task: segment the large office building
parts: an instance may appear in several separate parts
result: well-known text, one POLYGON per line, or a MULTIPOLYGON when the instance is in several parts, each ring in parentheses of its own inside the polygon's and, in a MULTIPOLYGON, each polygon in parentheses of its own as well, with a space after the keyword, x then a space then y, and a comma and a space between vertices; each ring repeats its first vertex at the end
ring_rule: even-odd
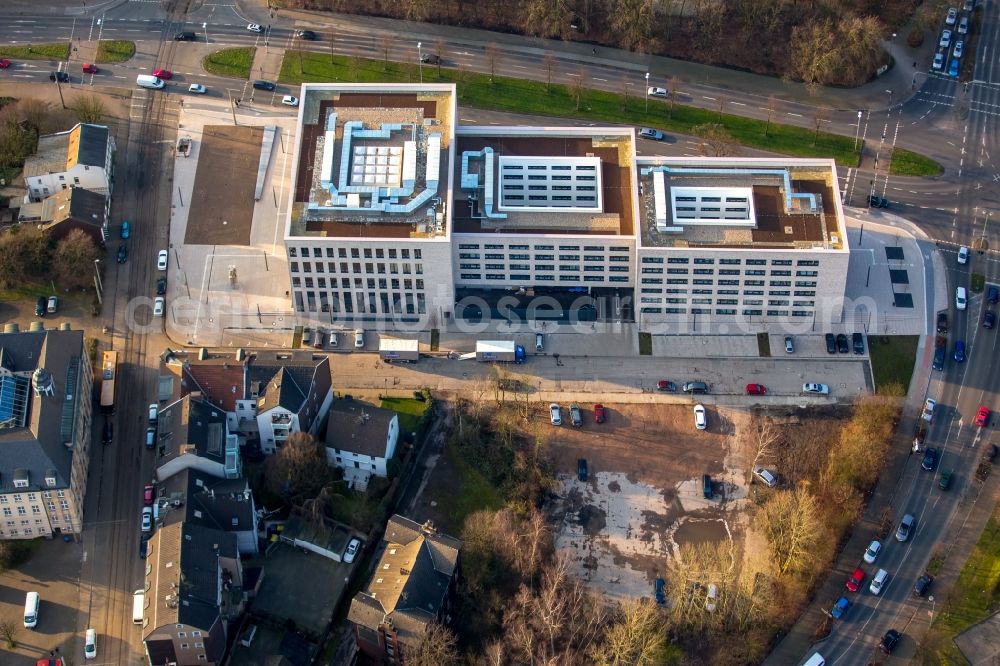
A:
POLYGON ((638 157, 632 128, 458 126, 453 85, 389 84, 305 84, 301 96, 294 196, 286 228, 293 306, 302 315, 315 320, 359 324, 382 321, 413 322, 424 328, 442 325, 452 316, 472 320, 498 315, 532 319, 638 321, 642 324, 754 321, 760 325, 841 320, 849 254, 834 162, 820 159, 662 158, 638 157))
POLYGON ((38 329, 19 333, 12 324, 7 326, 11 330, 0 335, 0 515, 0 539, 28 539, 80 533, 90 458, 93 375, 82 331, 38 329))

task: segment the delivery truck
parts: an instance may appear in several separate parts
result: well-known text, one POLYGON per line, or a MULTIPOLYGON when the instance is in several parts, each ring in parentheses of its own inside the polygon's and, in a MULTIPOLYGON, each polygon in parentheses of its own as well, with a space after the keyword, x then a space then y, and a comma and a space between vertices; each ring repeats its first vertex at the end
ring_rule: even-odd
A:
POLYGON ((524 347, 512 341, 504 341, 477 341, 476 346, 476 360, 482 362, 507 362, 522 363, 525 359, 526 355, 524 347))
POLYGON ((388 362, 415 362, 419 360, 419 341, 406 339, 390 339, 382 338, 379 342, 379 354, 381 359, 388 362))

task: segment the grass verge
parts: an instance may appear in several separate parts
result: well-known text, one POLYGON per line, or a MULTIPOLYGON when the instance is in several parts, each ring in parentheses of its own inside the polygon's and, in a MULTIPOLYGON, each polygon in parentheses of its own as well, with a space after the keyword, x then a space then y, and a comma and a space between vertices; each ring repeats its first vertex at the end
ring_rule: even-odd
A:
POLYGON ((765 331, 757 334, 758 353, 761 358, 766 358, 771 356, 769 340, 769 336, 765 331))
POLYGON ((1000 604, 1000 505, 997 505, 981 536, 960 573, 955 585, 926 636, 924 648, 927 652, 925 663, 955 664, 966 662, 952 641, 955 636, 995 612, 1000 604))
POLYGON ((204 69, 211 74, 235 78, 248 79, 254 57, 255 47, 240 47, 219 50, 210 54, 204 58, 202 64, 204 69))
POLYGON ((47 43, 27 45, 0 45, 0 57, 27 60, 68 60, 71 45, 67 42, 57 42, 55 43, 47 43))
POLYGON ((437 488, 432 499, 441 507, 446 507, 452 524, 460 527, 465 524, 466 517, 473 512, 484 509, 499 509, 502 505, 501 499, 494 488, 486 478, 466 461, 462 457, 450 441, 446 446, 446 454, 458 477, 458 484, 452 488, 437 488))
POLYGON ((101 40, 98 45, 98 49, 96 59, 97 63, 105 63, 124 62, 130 60, 135 54, 136 46, 134 42, 127 40, 101 40))
POLYGON ((435 352, 439 350, 439 345, 440 333, 439 329, 435 328, 431 329, 430 344, 430 351, 435 352))
POLYGON ((652 337, 651 333, 645 332, 639 332, 639 351, 640 355, 652 355, 652 337))
POLYGON ((389 397, 381 399, 381 407, 395 411, 398 415, 400 433, 408 433, 417 431, 424 413, 428 407, 429 402, 425 401, 421 401, 411 398, 398 398, 389 397))
MULTIPOLYGON (((547 87, 546 82, 497 77, 461 70, 442 68, 439 75, 437 66, 423 66, 423 82, 457 82, 460 105, 538 115, 579 118, 605 122, 655 127, 669 131, 691 134, 696 126, 712 123, 720 123, 737 143, 753 148, 797 156, 834 158, 842 166, 857 166, 860 152, 854 148, 854 138, 774 123, 768 125, 763 121, 677 104, 672 109, 663 101, 650 99, 647 108, 645 98, 554 84, 547 87)), ((281 82, 291 84, 320 81, 365 82, 417 82, 422 77, 417 65, 290 50, 285 53, 279 78, 281 82)))
POLYGON ((979 293, 983 292, 985 285, 985 275, 978 273, 974 273, 971 277, 970 288, 973 293, 979 293))
POLYGON ((919 336, 892 336, 886 337, 868 336, 868 343, 876 391, 877 394, 890 395, 905 395, 910 383, 914 367, 919 336))
POLYGON ((891 174, 905 176, 936 176, 942 174, 944 170, 941 164, 928 157, 902 148, 897 148, 893 151, 890 169, 891 174))

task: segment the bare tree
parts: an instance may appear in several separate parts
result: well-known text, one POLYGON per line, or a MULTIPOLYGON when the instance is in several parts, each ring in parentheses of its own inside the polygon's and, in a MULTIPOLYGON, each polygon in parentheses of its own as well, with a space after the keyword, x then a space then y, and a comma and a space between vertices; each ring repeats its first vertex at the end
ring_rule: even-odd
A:
POLYGON ((103 121, 106 115, 106 109, 102 100, 96 96, 91 94, 85 94, 78 97, 71 105, 71 109, 76 115, 80 122, 85 123, 99 123, 103 121))
POLYGON ((775 95, 771 94, 768 98, 767 111, 767 117, 764 135, 768 136, 769 128, 773 118, 777 111, 778 107, 778 101, 775 95))
POLYGON ((546 70, 546 91, 549 92, 551 88, 552 75, 556 64, 556 59, 554 55, 551 51, 546 51, 543 56, 543 64, 546 70))
POLYGON ((297 432, 291 434, 277 453, 269 458, 265 470, 265 481, 272 492, 284 496, 296 496, 315 497, 331 478, 331 473, 323 445, 316 441, 309 433, 297 432))
POLYGON ((605 628, 600 640, 593 650, 594 663, 600 666, 650 666, 661 662, 661 652, 666 644, 666 628, 661 614, 653 603, 629 600, 618 606, 605 628))
POLYGON ((495 43, 489 43, 485 49, 485 55, 488 65, 490 78, 490 82, 492 83, 496 74, 496 70, 500 60, 500 53, 498 45, 495 43))
POLYGON ((738 148, 736 142, 726 129, 720 123, 706 123, 694 127, 691 132, 702 140, 699 147, 702 155, 718 157, 738 154, 738 148))
POLYGON ((8 649, 13 649, 17 647, 17 639, 21 629, 21 626, 18 620, 5 617, 0 620, 0 635, 6 642, 8 649))
POLYGON ((800 487, 793 491, 780 491, 773 493, 761 507, 757 524, 763 526, 776 567, 783 574, 805 571, 813 564, 817 555, 814 549, 821 535, 821 527, 819 511, 815 498, 806 488, 800 487))
POLYGON ((437 74, 440 79, 441 76, 441 69, 446 45, 444 39, 437 39, 434 43, 434 51, 437 61, 437 74))
POLYGON ((434 623, 429 626, 415 651, 406 653, 406 663, 415 666, 452 666, 459 663, 459 656, 457 648, 457 640, 455 634, 443 624, 434 623))
POLYGON ((757 414, 752 417, 748 426, 746 436, 742 439, 749 447, 749 452, 752 457, 751 469, 761 464, 767 459, 771 458, 783 441, 783 432, 774 424, 773 420, 761 414, 757 414))
POLYGON ((814 126, 814 136, 813 145, 816 145, 820 131, 824 123, 828 123, 830 118, 830 109, 825 106, 819 106, 813 108, 812 118, 814 126))
POLYGON ((717 106, 719 122, 722 123, 723 121, 723 115, 728 104, 728 96, 725 94, 719 94, 717 101, 717 106))
POLYGON ((678 76, 674 75, 670 77, 667 83, 669 117, 672 117, 673 108, 679 94, 680 80, 678 76))
POLYGON ((73 229, 58 242, 53 253, 53 268, 61 286, 73 288, 86 286, 92 282, 93 278, 92 272, 95 260, 100 256, 98 249, 90 235, 80 229, 73 229))
MULTIPOLYGON (((395 39, 391 34, 385 33, 378 38, 379 49, 383 57, 383 71, 388 71, 389 65, 389 58, 393 48, 395 39)), ((333 40, 331 40, 331 49, 332 47, 333 40)))
POLYGON ((38 274, 49 265, 48 237, 34 225, 17 225, 5 233, 0 233, 0 288, 8 288, 24 281, 25 277, 38 274))
POLYGON ((584 83, 586 79, 586 70, 581 67, 576 74, 572 75, 571 80, 572 84, 571 87, 572 93, 575 103, 575 109, 579 111, 583 101, 584 91, 584 83))
POLYGON ((631 83, 627 74, 624 74, 621 79, 622 87, 622 100, 623 98, 622 111, 623 113, 627 113, 628 108, 629 94, 631 83))

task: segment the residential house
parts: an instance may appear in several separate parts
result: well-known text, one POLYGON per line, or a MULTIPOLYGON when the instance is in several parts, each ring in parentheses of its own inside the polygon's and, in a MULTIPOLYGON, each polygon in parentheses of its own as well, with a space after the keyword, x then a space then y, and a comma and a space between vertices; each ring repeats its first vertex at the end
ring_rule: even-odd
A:
POLYGON ((242 557, 258 553, 257 518, 255 502, 248 482, 245 478, 221 479, 193 468, 187 468, 173 475, 158 485, 156 499, 160 506, 160 521, 165 525, 181 522, 216 529, 236 535, 238 550, 242 557))
POLYGON ((40 137, 36 153, 26 159, 23 171, 29 200, 37 202, 65 189, 78 187, 108 196, 112 194, 114 178, 114 167, 115 141, 108 127, 94 124, 80 123, 70 130, 40 137))
POLYGON ((93 374, 82 331, 61 329, 0 333, 0 515, 0 539, 29 539, 37 537, 80 533, 91 451, 92 401, 93 374))
POLYGON ((249 365, 249 398, 256 400, 256 417, 261 449, 266 454, 271 454, 281 447, 292 432, 309 432, 315 435, 320 423, 332 400, 332 380, 328 356, 324 354, 275 352, 257 352, 249 365))
POLYGON ((328 415, 325 443, 329 462, 343 470, 345 479, 360 489, 364 489, 372 476, 387 477, 387 462, 394 455, 399 434, 398 416, 394 411, 356 400, 339 399, 334 400, 328 415))
POLYGON ((110 209, 110 196, 79 188, 70 188, 59 192, 39 202, 23 205, 18 212, 18 222, 36 224, 55 239, 61 239, 74 229, 79 229, 88 234, 99 248, 105 243, 107 237, 110 209))
POLYGON ((395 514, 388 521, 384 537, 385 542, 382 556, 366 589, 354 596, 347 619, 353 623, 355 639, 361 651, 373 659, 388 663, 405 664, 407 654, 417 648, 430 625, 448 622, 450 606, 459 571, 459 553, 463 543, 459 540, 437 532, 429 521, 423 525, 395 514))
POLYGON ((234 479, 241 477, 242 469, 238 438, 229 432, 224 412, 208 402, 198 393, 191 393, 159 410, 157 433, 155 443, 157 480, 162 481, 185 469, 194 469, 217 478, 234 479))
POLYGON ((307 431, 315 435, 333 399, 330 362, 326 354, 303 351, 259 351, 249 354, 241 349, 233 353, 211 353, 202 348, 194 359, 182 351, 167 350, 163 355, 160 383, 160 398, 166 401, 194 392, 201 394, 204 400, 225 411, 230 432, 238 433, 245 439, 259 438, 263 453, 274 453, 292 432, 307 431))
POLYGON ((225 653, 230 622, 243 612, 245 605, 242 568, 235 534, 182 521, 160 527, 149 541, 144 583, 145 609, 141 635, 148 663, 181 666, 214 666, 220 664, 225 653))

